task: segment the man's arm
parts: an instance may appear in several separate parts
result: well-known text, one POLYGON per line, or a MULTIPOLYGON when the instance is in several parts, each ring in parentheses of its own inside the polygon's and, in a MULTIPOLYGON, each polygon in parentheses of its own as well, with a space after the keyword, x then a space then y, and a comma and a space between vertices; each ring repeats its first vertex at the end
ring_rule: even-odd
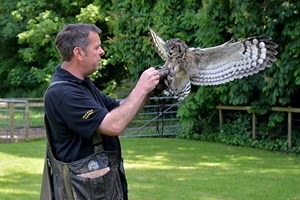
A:
POLYGON ((98 128, 97 132, 107 135, 114 136, 120 135, 133 119, 139 111, 142 108, 149 97, 149 93, 155 88, 159 81, 160 76, 158 71, 153 68, 149 68, 143 72, 140 78, 135 87, 126 99, 121 102, 119 107, 116 108, 107 114, 98 128))

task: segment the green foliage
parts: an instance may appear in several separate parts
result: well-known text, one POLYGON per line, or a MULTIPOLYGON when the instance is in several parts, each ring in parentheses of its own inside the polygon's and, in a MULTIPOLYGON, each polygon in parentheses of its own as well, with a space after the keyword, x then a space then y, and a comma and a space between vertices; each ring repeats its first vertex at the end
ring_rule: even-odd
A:
POLYGON ((53 42, 57 34, 61 27, 68 23, 74 23, 78 22, 103 24, 107 23, 107 17, 99 15, 99 7, 92 4, 92 1, 81 1, 71 2, 67 0, 63 1, 33 0, 22 0, 17 2, 5 1, 0 19, 0 22, 3 28, 0 34, 3 38, 0 51, 0 76, 4 80, 4 84, 0 86, 0 94, 3 95, 9 91, 20 87, 26 91, 33 90, 42 91, 48 85, 55 66, 60 63, 60 58, 54 46, 53 42))
POLYGON ((238 113, 236 114, 232 114, 222 125, 220 129, 215 127, 219 127, 219 125, 211 122, 215 120, 207 120, 207 118, 203 119, 199 126, 197 131, 193 130, 185 129, 177 136, 183 138, 213 142, 222 143, 230 145, 241 146, 263 149, 271 151, 278 151, 292 153, 300 154, 300 150, 299 147, 300 143, 300 139, 294 132, 293 143, 292 147, 289 151, 286 135, 280 135, 284 130, 277 130, 278 127, 274 128, 267 128, 267 130, 257 132, 257 139, 255 140, 252 139, 251 124, 251 120, 249 116, 246 116, 242 113, 238 113))
MULTIPOLYGON (((298 97, 300 81, 300 23, 299 19, 300 1, 286 0, 255 1, 207 0, 167 0, 163 1, 137 0, 116 0, 112 1, 86 0, 73 1, 27 0, 13 1, 3 0, 0 10, 0 24, 2 28, 0 32, 0 74, 1 80, 0 95, 4 96, 11 90, 21 88, 25 91, 37 90, 42 91, 48 83, 55 67, 61 61, 55 49, 53 42, 57 33, 61 27, 68 23, 96 23, 103 31, 101 38, 106 55, 100 70, 91 77, 98 87, 113 96, 119 98, 127 95, 123 93, 129 92, 127 87, 119 87, 123 82, 134 83, 143 70, 151 66, 160 66, 164 63, 152 47, 147 33, 150 26, 164 39, 179 37, 192 47, 209 47, 222 44, 232 38, 237 39, 257 35, 269 35, 279 45, 276 63, 270 68, 253 76, 230 82, 219 86, 209 87, 193 87, 193 94, 181 103, 178 114, 183 124, 188 127, 186 135, 191 134, 191 138, 197 130, 202 134, 217 131, 215 106, 219 104, 228 105, 251 105, 250 113, 268 117, 266 124, 268 128, 273 129, 284 120, 281 113, 270 114, 271 106, 285 106, 300 107, 300 101, 298 97)), ((242 120, 244 115, 235 117, 242 120)))
MULTIPOLYGON (((210 46, 219 44, 231 38, 241 38, 256 35, 267 35, 272 36, 274 41, 279 44, 278 51, 278 60, 272 67, 258 74, 240 80, 236 80, 223 85, 217 86, 212 89, 205 87, 208 89, 199 88, 192 100, 179 108, 179 115, 182 119, 183 123, 197 119, 201 116, 203 121, 212 121, 209 113, 208 108, 214 108, 217 104, 230 105, 251 105, 251 113, 270 116, 265 126, 272 128, 283 122, 282 113, 274 113, 270 115, 270 110, 272 106, 287 106, 300 107, 299 101, 293 100, 299 90, 299 47, 300 49, 299 40, 299 12, 300 2, 278 1, 259 2, 251 1, 229 1, 226 3, 222 1, 204 1, 203 6, 199 11, 196 16, 205 21, 201 23, 205 31, 198 29, 197 35, 195 40, 198 43, 210 46), (188 112, 192 107, 197 107, 198 111, 192 110, 191 115, 182 114, 188 112)), ((187 134, 197 138, 197 131, 205 129, 199 122, 191 124, 194 125, 187 134)), ((235 132, 240 129, 234 128, 234 124, 229 124, 230 130, 235 132)), ((231 142, 235 143, 235 139, 229 138, 227 143, 231 142)), ((242 119, 242 116, 235 116, 237 120, 242 119)), ((207 126, 214 127, 214 124, 207 123, 207 126)), ((218 141, 225 141, 218 138, 218 141)), ((246 111, 244 115, 249 115, 246 111)), ((217 115, 214 120, 218 120, 217 115)), ((239 139, 243 144, 243 139, 239 139)), ((247 137, 247 133, 243 134, 247 137)))

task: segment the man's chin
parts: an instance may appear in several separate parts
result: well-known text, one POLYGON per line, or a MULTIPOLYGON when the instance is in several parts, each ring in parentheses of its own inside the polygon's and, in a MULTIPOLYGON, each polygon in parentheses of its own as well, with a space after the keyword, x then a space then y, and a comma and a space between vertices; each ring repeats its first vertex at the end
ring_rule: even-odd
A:
POLYGON ((95 67, 95 71, 99 70, 100 68, 101 61, 100 63, 99 61, 95 67))

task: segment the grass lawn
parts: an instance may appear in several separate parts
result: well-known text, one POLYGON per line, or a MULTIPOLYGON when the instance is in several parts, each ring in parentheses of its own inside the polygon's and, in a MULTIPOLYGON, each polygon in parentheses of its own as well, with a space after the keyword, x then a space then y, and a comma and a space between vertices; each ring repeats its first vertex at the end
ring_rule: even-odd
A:
MULTIPOLYGON (((237 147, 203 142, 177 139, 157 138, 122 138, 123 156, 125 160, 125 165, 129 186, 129 200, 136 200, 220 200, 234 199, 243 200, 269 200, 291 200, 300 199, 300 156, 288 155, 248 148, 237 147)), ((0 200, 24 199, 39 199, 40 184, 44 158, 45 141, 36 141, 13 144, 0 144, 0 200)))

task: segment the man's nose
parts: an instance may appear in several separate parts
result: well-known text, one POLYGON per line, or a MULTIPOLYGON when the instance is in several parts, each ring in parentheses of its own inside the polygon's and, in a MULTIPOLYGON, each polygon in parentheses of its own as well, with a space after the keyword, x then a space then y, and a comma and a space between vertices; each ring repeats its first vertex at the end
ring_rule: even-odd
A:
POLYGON ((101 48, 100 49, 100 53, 99 54, 100 56, 104 56, 105 55, 105 51, 101 48))

